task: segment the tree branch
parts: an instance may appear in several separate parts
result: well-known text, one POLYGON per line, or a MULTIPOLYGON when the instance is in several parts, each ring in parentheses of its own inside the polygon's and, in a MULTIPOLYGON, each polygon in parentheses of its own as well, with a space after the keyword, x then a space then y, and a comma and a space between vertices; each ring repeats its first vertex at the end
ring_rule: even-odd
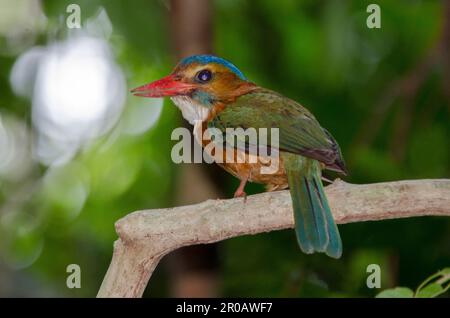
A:
MULTIPOLYGON (((141 297, 151 275, 162 257, 175 249, 190 245, 211 243, 242 235, 254 234, 293 227, 293 216, 289 191, 279 191, 249 196, 244 204, 243 198, 224 200, 209 200, 199 204, 166 209, 140 211, 129 214, 116 223, 116 230, 120 238, 115 242, 113 256, 110 266, 98 293, 97 297, 141 297)), ((360 185, 349 184, 339 180, 326 187, 327 197, 337 223, 345 223, 431 215, 443 215, 450 216, 450 179, 440 179, 438 180, 416 180, 360 185)))

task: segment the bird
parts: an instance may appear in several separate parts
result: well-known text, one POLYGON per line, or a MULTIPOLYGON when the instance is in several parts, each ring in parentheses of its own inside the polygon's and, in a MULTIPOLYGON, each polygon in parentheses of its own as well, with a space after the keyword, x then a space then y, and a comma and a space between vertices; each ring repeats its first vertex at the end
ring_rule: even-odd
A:
MULTIPOLYGON (((226 144, 222 155, 231 155, 235 159, 243 157, 248 159, 240 160, 229 160, 217 164, 239 179, 240 183, 233 197, 246 197, 245 188, 247 182, 264 183, 268 192, 289 188, 292 202, 296 238, 301 250, 306 254, 323 253, 333 258, 340 258, 342 254, 342 241, 325 193, 322 181, 322 170, 332 170, 347 176, 347 169, 338 143, 328 131, 320 125, 314 115, 299 103, 276 92, 259 86, 247 79, 235 65, 225 59, 212 55, 194 55, 182 59, 168 76, 130 90, 136 96, 154 98, 169 97, 181 111, 184 118, 194 126, 194 136, 212 127, 226 136, 231 129, 242 129, 255 128, 278 129, 278 142, 265 141, 265 146, 271 151, 278 154, 277 170, 269 174, 261 173, 262 166, 267 165, 257 153, 256 162, 249 160, 249 141, 245 141, 244 147, 226 144)), ((195 137, 204 148, 213 140, 202 140, 195 137)))

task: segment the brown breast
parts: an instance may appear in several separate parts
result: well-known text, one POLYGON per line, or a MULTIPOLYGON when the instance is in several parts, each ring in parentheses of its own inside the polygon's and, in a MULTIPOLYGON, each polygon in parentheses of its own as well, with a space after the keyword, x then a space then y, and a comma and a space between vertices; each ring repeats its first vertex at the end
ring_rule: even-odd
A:
POLYGON ((207 128, 207 123, 203 121, 201 128, 201 136, 204 136, 200 141, 200 131, 196 132, 197 140, 211 157, 213 157, 216 163, 231 174, 240 179, 248 178, 249 181, 268 185, 268 190, 282 189, 287 187, 287 179, 283 163, 282 156, 277 156, 269 157, 250 154, 242 150, 230 147, 219 147, 211 142, 209 134, 206 132, 207 128))

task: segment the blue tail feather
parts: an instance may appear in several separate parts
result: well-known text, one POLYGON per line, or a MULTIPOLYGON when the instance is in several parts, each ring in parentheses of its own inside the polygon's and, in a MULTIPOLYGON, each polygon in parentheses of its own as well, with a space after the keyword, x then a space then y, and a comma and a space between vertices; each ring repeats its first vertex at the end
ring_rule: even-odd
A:
POLYGON ((342 255, 342 244, 341 239, 326 198, 320 178, 320 169, 318 173, 306 173, 302 171, 287 169, 287 173, 294 211, 295 229, 298 242, 302 251, 308 254, 316 252, 325 252, 329 257, 338 258, 342 255))
POLYGON ((313 179, 318 193, 319 199, 322 205, 327 221, 327 226, 329 241, 329 243, 326 249, 326 254, 331 257, 336 258, 340 258, 342 254, 342 243, 338 228, 335 222, 329 206, 328 201, 325 195, 323 187, 321 180, 317 180, 317 177, 313 179))

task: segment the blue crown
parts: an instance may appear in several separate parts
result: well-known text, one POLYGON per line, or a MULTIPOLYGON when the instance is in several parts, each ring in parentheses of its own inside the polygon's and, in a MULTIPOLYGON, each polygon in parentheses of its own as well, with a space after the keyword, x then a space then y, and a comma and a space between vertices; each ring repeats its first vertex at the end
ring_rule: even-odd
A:
POLYGON ((229 69, 238 76, 241 80, 246 80, 246 77, 244 75, 236 66, 229 62, 221 58, 211 55, 192 55, 194 56, 187 57, 181 60, 180 64, 183 65, 187 65, 193 63, 205 64, 214 63, 220 64, 228 68, 229 69))

